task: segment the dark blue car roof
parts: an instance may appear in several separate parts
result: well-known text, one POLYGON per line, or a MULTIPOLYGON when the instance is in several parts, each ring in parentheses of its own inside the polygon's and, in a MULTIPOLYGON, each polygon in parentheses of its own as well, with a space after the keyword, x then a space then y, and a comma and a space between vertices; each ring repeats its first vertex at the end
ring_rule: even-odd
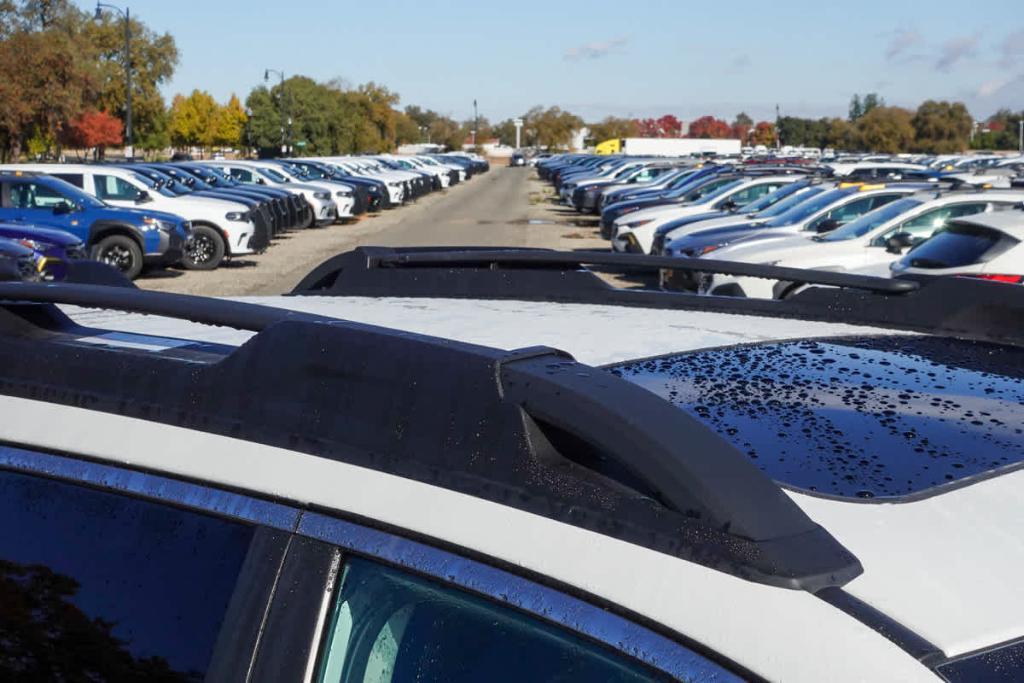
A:
POLYGON ((927 495, 1019 466, 1024 460, 1024 427, 1017 418, 1024 396, 1024 349, 941 337, 883 336, 778 342, 700 351, 613 366, 611 372, 646 388, 703 421, 748 455, 760 469, 777 481, 797 489, 850 499, 889 499, 927 495))

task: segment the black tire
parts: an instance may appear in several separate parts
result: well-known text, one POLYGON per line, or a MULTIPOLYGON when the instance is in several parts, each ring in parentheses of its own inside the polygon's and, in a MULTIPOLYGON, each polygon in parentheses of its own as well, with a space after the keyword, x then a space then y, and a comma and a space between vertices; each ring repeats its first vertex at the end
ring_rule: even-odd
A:
POLYGON ((303 200, 305 202, 308 212, 309 216, 307 220, 304 224, 299 227, 302 229, 307 229, 311 228, 315 226, 317 217, 313 207, 310 203, 303 200))
POLYGON ((181 263, 188 270, 213 270, 219 266, 225 256, 225 245, 223 237, 216 229, 203 225, 199 225, 192 228, 192 232, 184 248, 181 263))
POLYGON ((105 263, 112 266, 129 279, 135 279, 141 273, 143 266, 143 251, 135 240, 125 235, 115 234, 101 238, 92 248, 91 256, 93 260, 105 263))

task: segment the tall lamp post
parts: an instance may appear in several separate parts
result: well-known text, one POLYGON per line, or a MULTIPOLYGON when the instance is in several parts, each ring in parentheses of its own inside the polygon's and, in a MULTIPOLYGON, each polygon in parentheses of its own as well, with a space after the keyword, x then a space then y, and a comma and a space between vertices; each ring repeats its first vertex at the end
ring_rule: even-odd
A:
POLYGON ((130 46, 131 42, 130 15, 130 8, 123 9, 113 5, 101 2, 97 2, 95 13, 95 19, 99 21, 102 17, 102 9, 106 8, 117 12, 124 18, 124 34, 125 38, 124 53, 124 61, 126 88, 125 111, 126 115, 125 128, 125 155, 128 159, 134 156, 133 143, 132 103, 131 58, 130 46))
POLYGON ((479 122, 477 106, 477 101, 475 98, 473 102, 474 110, 474 121, 473 136, 472 140, 474 148, 477 146, 477 136, 479 129, 479 122))
POLYGON ((280 79, 282 108, 281 141, 282 154, 287 153, 290 141, 290 134, 286 139, 286 121, 291 126, 291 119, 288 113, 288 104, 285 91, 285 76, 283 72, 273 69, 265 69, 264 77, 264 81, 268 82, 271 73, 278 75, 280 79))

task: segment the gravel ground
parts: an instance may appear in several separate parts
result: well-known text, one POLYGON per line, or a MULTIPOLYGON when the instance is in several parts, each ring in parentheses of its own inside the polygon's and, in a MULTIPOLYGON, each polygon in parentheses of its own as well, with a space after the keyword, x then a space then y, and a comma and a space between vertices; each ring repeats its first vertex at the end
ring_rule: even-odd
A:
POLYGON ((596 217, 584 217, 572 210, 556 205, 553 190, 536 178, 533 169, 513 168, 495 165, 491 171, 450 189, 425 196, 416 203, 344 224, 290 233, 277 239, 265 254, 235 258, 214 271, 202 272, 171 269, 150 273, 136 281, 140 287, 154 290, 218 296, 269 295, 290 291, 311 269, 329 257, 362 246, 420 246, 424 245, 545 247, 565 250, 582 249, 607 249, 608 243, 599 237, 596 217))

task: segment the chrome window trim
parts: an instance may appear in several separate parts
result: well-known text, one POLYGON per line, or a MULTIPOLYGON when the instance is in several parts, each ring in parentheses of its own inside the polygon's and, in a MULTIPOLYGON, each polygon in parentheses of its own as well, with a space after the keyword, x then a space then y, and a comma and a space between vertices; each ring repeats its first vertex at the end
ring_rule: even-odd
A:
POLYGON ((129 494, 286 531, 330 543, 348 551, 413 571, 517 609, 586 637, 680 680, 742 681, 741 677, 684 645, 625 618, 570 595, 509 572, 416 541, 320 513, 310 512, 228 491, 117 466, 0 444, 0 470, 41 475, 129 494))

